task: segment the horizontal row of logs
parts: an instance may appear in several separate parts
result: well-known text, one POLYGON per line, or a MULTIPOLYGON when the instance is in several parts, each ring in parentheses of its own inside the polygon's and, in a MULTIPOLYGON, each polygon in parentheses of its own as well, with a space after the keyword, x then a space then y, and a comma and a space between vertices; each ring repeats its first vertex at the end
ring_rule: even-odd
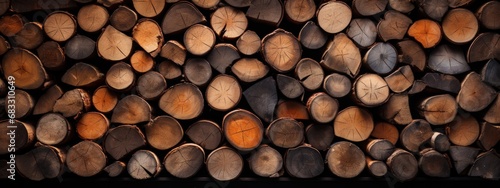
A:
POLYGON ((218 181, 236 180, 241 174, 270 178, 285 176, 297 178, 313 178, 325 175, 347 178, 369 175, 375 177, 393 176, 399 181, 409 181, 422 174, 426 177, 472 176, 495 180, 500 179, 500 77, 500 1, 442 0, 352 0, 339 1, 305 0, 75 0, 0 0, 0 178, 8 178, 11 154, 15 154, 17 172, 23 178, 36 181, 60 177, 70 173, 80 177, 107 176, 112 177, 129 176, 135 179, 148 179, 160 176, 192 178, 206 173, 218 181), (15 152, 10 151, 12 142, 8 134, 16 126, 15 152))

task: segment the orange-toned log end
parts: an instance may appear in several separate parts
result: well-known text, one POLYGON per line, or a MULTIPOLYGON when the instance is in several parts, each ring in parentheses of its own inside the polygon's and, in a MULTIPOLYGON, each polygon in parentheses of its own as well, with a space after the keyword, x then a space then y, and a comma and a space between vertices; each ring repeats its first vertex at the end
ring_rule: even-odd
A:
POLYGON ((108 131, 109 125, 110 124, 108 119, 102 113, 96 112, 89 112, 84 114, 78 122, 76 126, 76 130, 78 134, 79 137, 86 140, 96 140, 104 136, 104 134, 108 131))
POLYGON ((421 44, 425 48, 431 48, 435 46, 440 42, 442 35, 440 25, 434 21, 427 19, 422 19, 414 22, 410 27, 408 31, 408 35, 412 37, 421 44))
POLYGON ((244 151, 248 151, 254 149, 259 146, 263 138, 263 127, 262 123, 259 118, 250 112, 242 109, 239 109, 232 111, 225 116, 223 122, 223 131, 225 136, 229 143, 239 150, 244 151))

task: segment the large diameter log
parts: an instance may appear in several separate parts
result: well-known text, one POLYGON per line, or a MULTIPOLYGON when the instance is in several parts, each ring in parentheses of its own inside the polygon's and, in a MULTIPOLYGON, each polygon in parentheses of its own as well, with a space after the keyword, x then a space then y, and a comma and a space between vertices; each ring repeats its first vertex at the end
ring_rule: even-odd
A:
POLYGON ((319 92, 314 94, 307 100, 306 106, 311 117, 316 121, 320 123, 327 123, 333 121, 335 117, 337 114, 339 108, 339 104, 337 100, 336 99, 331 97, 327 94, 323 92, 319 92))
POLYGON ((293 69, 299 61, 302 53, 302 49, 300 43, 296 37, 291 33, 282 29, 278 29, 273 32, 265 36, 262 40, 262 46, 261 51, 264 58, 266 62, 270 64, 273 68, 279 72, 287 72, 293 69))
POLYGON ((252 0, 247 10, 246 15, 249 19, 266 24, 274 26, 279 26, 283 18, 284 13, 283 2, 279 0, 252 0))
POLYGON ((324 53, 321 60, 320 64, 326 68, 332 70, 340 72, 348 75, 352 78, 356 77, 359 72, 361 65, 361 55, 359 50, 356 46, 346 34, 340 33, 335 36, 332 42, 324 53))
POLYGON ((358 142, 365 140, 368 138, 373 130, 374 125, 372 115, 366 110, 360 107, 354 106, 350 106, 339 112, 336 117, 333 124, 335 136, 349 140, 349 141, 358 142))
POLYGON ((435 150, 431 149, 430 149, 425 150, 420 152, 419 165, 419 170, 420 168, 422 172, 428 176, 433 177, 449 177, 451 173, 450 173, 452 166, 451 168, 451 163, 448 157, 447 156, 442 154, 435 150))
POLYGON ((240 154, 233 149, 225 146, 223 146, 211 152, 208 156, 206 162, 207 169, 209 174, 215 179, 219 181, 227 181, 232 180, 238 177, 241 173, 243 169, 244 162, 240 154))
POLYGON ((36 147, 32 150, 24 154, 16 156, 16 160, 23 161, 16 163, 16 167, 19 172, 22 176, 34 181, 40 181, 44 179, 50 179, 54 178, 59 177, 64 173, 64 166, 65 155, 60 149, 56 148, 57 147, 41 145, 36 147))
POLYGON ((414 155, 409 152, 402 149, 396 149, 387 160, 387 165, 389 169, 397 180, 402 181, 408 181, 416 177, 419 167, 418 168, 418 163, 414 155))
POLYGON ((144 0, 146 1, 138 0, 132 0, 134 8, 141 16, 148 17, 154 17, 160 14, 163 10, 166 4, 167 3, 163 0, 144 0))
POLYGON ((480 126, 478 122, 475 117, 470 114, 466 113, 459 113, 451 123, 447 124, 445 131, 451 143, 460 146, 467 146, 472 144, 476 141, 479 136, 480 132, 480 126))
POLYGON ((196 122, 189 126, 185 132, 189 139, 200 146, 204 149, 209 150, 215 150, 221 143, 223 139, 222 131, 218 124, 212 121, 208 120, 200 120, 196 122))
POLYGON ((271 177, 269 178, 279 177, 283 172, 283 157, 278 151, 267 145, 264 144, 260 146, 254 151, 253 151, 248 159, 249 167, 256 175, 263 177, 271 177))
POLYGON ((44 30, 48 37, 55 41, 59 42, 63 42, 67 40, 72 37, 76 33, 77 27, 77 22, 73 15, 67 12, 57 11, 55 11, 48 15, 43 22, 44 30))
POLYGON ((177 119, 183 120, 192 119, 198 117, 202 112, 204 105, 204 99, 202 94, 198 87, 192 84, 186 83, 181 83, 171 87, 164 93, 160 99, 159 104, 160 109, 161 109, 168 114, 177 119))
POLYGON ((421 119, 417 119, 415 120, 414 120, 409 124, 401 131, 400 138, 401 144, 409 151, 414 152, 418 152, 423 144, 431 139, 433 132, 430 125, 427 121, 421 119))
POLYGON ((479 154, 476 159, 468 174, 470 176, 479 176, 485 179, 496 180, 500 179, 500 158, 498 154, 495 150, 489 150, 489 151, 479 154))
POLYGON ((225 137, 230 144, 237 149, 243 151, 247 151, 252 150, 258 147, 262 141, 264 136, 264 128, 261 121, 257 116, 250 112, 246 110, 241 109, 237 109, 230 112, 224 116, 222 125, 222 129, 225 137))
POLYGON ((114 61, 119 61, 124 59, 128 57, 132 50, 132 46, 133 42, 132 38, 126 35, 109 24, 104 30, 99 37, 97 41, 97 51, 100 57, 107 60, 114 61))
POLYGON ((205 153, 203 149, 198 145, 190 143, 187 143, 173 149, 166 155, 163 161, 163 164, 168 172, 174 176, 180 178, 188 178, 194 176, 199 170, 202 166, 205 160, 205 153))
POLYGON ((149 144, 154 148, 160 150, 166 150, 171 148, 178 144, 181 140, 184 134, 183 129, 178 121, 172 117, 168 116, 158 116, 146 125, 145 135, 149 144))
POLYGON ((284 148, 289 148, 296 147, 304 141, 304 128, 303 124, 291 118, 281 118, 273 121, 267 128, 265 134, 273 144, 279 147, 284 148))
POLYGON ((35 89, 40 88, 46 79, 46 73, 39 58, 36 55, 25 49, 19 48, 12 48, 3 55, 1 66, 2 67, 2 71, 5 77, 13 76, 15 79, 14 87, 21 89, 35 89))
POLYGON ((334 137, 334 131, 332 126, 328 124, 312 124, 308 126, 307 126, 305 135, 306 133, 307 143, 308 143, 313 147, 319 150, 324 151, 328 149, 331 145, 333 141, 334 137))
POLYGON ((420 115, 424 117, 430 124, 435 125, 442 125, 452 122, 455 117, 457 113, 458 109, 458 105, 453 96, 447 94, 443 94, 439 95, 432 96, 427 98, 422 101, 418 108, 420 115))
POLYGON ((318 24, 325 32, 330 33, 337 33, 345 29, 349 24, 351 20, 352 16, 352 12, 349 6, 345 2, 337 1, 329 1, 320 5, 316 13, 317 21, 318 19, 318 24))
POLYGON ((130 176, 135 179, 141 180, 153 178, 157 176, 161 171, 161 166, 162 166, 159 159, 156 154, 148 150, 137 150, 131 157, 127 165, 127 170, 130 176))
POLYGON ((34 126, 28 123, 22 122, 15 119, 13 125, 7 120, 2 120, 0 123, 0 155, 7 154, 11 152, 21 151, 32 146, 36 138, 35 135, 36 134, 34 126), (11 135, 13 135, 12 131, 15 131, 15 138, 11 139, 11 135))
POLYGON ((136 150, 141 147, 145 146, 146 144, 145 136, 137 126, 133 125, 121 125, 116 127, 109 130, 106 135, 103 141, 103 145, 104 149, 113 159, 118 160, 122 159, 125 156, 136 150))
POLYGON ((270 76, 254 84, 244 91, 243 94, 246 100, 255 114, 261 118, 266 122, 271 122, 273 118, 275 108, 278 102, 278 94, 276 88, 276 82, 273 77, 270 76))
POLYGON ((75 174, 82 177, 88 177, 93 176, 97 174, 103 170, 106 164, 107 157, 104 153, 102 148, 98 144, 91 141, 82 141, 75 145, 70 148, 67 153, 66 160, 66 164, 69 170, 75 174))
MULTIPOLYGON (((162 46, 163 42, 163 34, 160 27, 157 22, 151 19, 140 19, 134 27, 132 31, 132 36, 135 41, 147 52, 153 57, 155 57, 160 53, 162 46)), ((156 1, 154 0, 148 0, 151 1, 156 1)))
POLYGON ((104 114, 97 112, 89 112, 84 114, 83 114, 76 125, 76 131, 78 135, 81 139, 88 140, 97 140, 101 138, 105 135, 109 128, 110 124, 108 119, 104 114))
POLYGON ((72 137, 71 132, 73 128, 67 120, 67 119, 58 113, 47 113, 41 117, 38 121, 36 129, 36 137, 38 141, 44 144, 50 145, 54 145, 61 144, 67 141, 72 137))
POLYGON ((458 174, 461 174, 466 171, 466 169, 472 165, 478 154, 480 150, 479 148, 462 146, 450 146, 449 154, 454 165, 455 169, 458 174))
POLYGON ((213 30, 211 28, 204 25, 198 24, 196 24, 189 27, 184 34, 183 38, 184 44, 188 52, 194 55, 201 56, 206 54, 212 49, 216 42, 215 34, 213 30))
POLYGON ((477 33, 479 29, 479 24, 473 12, 463 8, 459 8, 448 11, 442 22, 443 33, 446 38, 450 41, 454 43, 461 44, 467 43, 473 40, 477 33))
POLYGON ((416 21, 412 24, 408 30, 408 35, 412 37, 418 42, 425 48, 431 48, 437 45, 441 40, 441 35, 442 35, 440 26, 437 22, 427 19, 422 19, 416 21))
POLYGON ((386 103, 390 96, 390 90, 388 86, 386 81, 380 76, 376 74, 371 73, 367 73, 360 76, 354 81, 353 85, 353 89, 352 96, 357 103, 363 106, 369 107, 373 107, 382 105, 382 104, 386 103))
POLYGON ((135 124, 148 121, 151 119, 151 113, 152 109, 150 105, 146 101, 140 97, 136 95, 128 95, 120 100, 117 104, 113 111, 111 118, 111 123, 130 124, 135 124))
POLYGON ((284 156, 285 160, 285 169, 288 174, 293 177, 300 178, 313 178, 319 176, 324 170, 324 163, 323 158, 320 152, 316 149, 307 145, 302 145, 297 147, 288 149, 284 156))
POLYGON ((332 144, 326 155, 326 162, 328 166, 332 173, 339 177, 344 178, 353 178, 359 175, 364 169, 366 164, 366 160, 365 156, 363 152, 359 147, 352 143, 347 141, 340 141, 332 144))
POLYGON ((225 6, 220 8, 219 8, 213 12, 210 19, 210 23, 216 34, 223 39, 235 39, 239 37, 244 33, 246 29, 248 24, 248 20, 243 12, 237 9, 233 8, 229 6, 225 6))
POLYGON ((53 112, 57 112, 61 113, 64 117, 70 117, 77 116, 82 113, 89 110, 91 106, 90 97, 86 91, 82 89, 74 89, 64 93, 55 103, 53 107, 53 112))

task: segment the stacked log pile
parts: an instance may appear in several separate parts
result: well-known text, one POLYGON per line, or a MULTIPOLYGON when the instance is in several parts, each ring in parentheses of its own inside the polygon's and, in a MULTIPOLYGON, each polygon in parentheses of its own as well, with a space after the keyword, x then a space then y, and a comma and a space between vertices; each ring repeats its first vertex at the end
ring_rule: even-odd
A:
POLYGON ((67 0, 58 1, 37 0, 0 0, 0 44, 1 66, 0 93, 0 168, 3 179, 11 155, 9 130, 16 125, 15 149, 16 170, 21 177, 36 181, 70 175, 85 177, 102 176, 147 179, 161 177, 189 178, 208 175, 217 180, 228 181, 243 176, 274 178, 278 177, 309 178, 328 176, 344 178, 393 176, 400 181, 410 181, 416 177, 479 177, 498 180, 500 176, 500 37, 500 1, 446 0, 351 0, 339 1, 317 0, 67 0))

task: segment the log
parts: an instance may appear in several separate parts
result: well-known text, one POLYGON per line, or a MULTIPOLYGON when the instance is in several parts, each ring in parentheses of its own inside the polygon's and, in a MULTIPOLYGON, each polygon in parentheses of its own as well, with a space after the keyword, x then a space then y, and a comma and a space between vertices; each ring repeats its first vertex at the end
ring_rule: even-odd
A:
POLYGON ((251 5, 252 1, 253 0, 224 0, 225 2, 231 6, 239 8, 248 7, 251 5))
POLYGON ((10 1, 8 0, 4 0, 0 2, 0 15, 3 15, 10 7, 10 1))
POLYGON ((499 114, 500 112, 500 94, 497 94, 496 100, 494 102, 489 108, 485 114, 484 113, 483 120, 485 121, 492 124, 500 124, 500 117, 496 114, 499 114))
POLYGON ((490 86, 481 81, 480 75, 475 72, 470 72, 463 80, 461 84, 461 88, 456 98, 458 105, 463 109, 470 112, 476 112, 485 109, 488 105, 492 103, 496 96, 496 91, 490 86))
POLYGON ((85 90, 81 89, 74 89, 64 93, 59 99, 57 99, 53 107, 53 112, 57 112, 61 113, 64 117, 78 117, 80 114, 90 110, 91 105, 90 98, 88 94, 85 90))
POLYGON ((251 30, 246 30, 238 39, 236 42, 236 46, 241 53, 245 55, 252 55, 260 51, 261 45, 261 39, 258 34, 251 30))
POLYGON ((411 122, 413 119, 411 112, 409 96, 405 94, 395 94, 390 96, 389 100, 383 105, 379 108, 379 113, 382 118, 383 119, 391 123, 397 124, 400 125, 405 125, 411 122))
POLYGON ((389 88, 392 91, 396 93, 402 93, 407 90, 412 86, 415 79, 412 71, 410 66, 409 65, 405 65, 400 67, 390 74, 384 77, 384 79, 386 82, 389 88))
POLYGON ((236 47, 235 48, 232 44, 226 43, 220 43, 215 45, 215 46, 209 54, 207 58, 208 61, 212 67, 220 73, 225 74, 228 68, 235 60, 240 59, 240 56, 236 47))
POLYGON ((250 107, 256 115, 260 117, 263 121, 267 122, 271 122, 273 118, 275 108, 278 102, 278 94, 276 90, 276 81, 270 76, 254 84, 245 90, 243 94, 250 107))
MULTIPOLYGON (((156 57, 160 52, 162 48, 163 40, 163 34, 160 27, 157 22, 151 19, 139 19, 137 23, 134 27, 132 31, 132 36, 135 42, 137 42, 142 49, 149 53, 152 57, 156 57)), ((159 0, 147 0, 155 2, 159 0)), ((133 1, 136 2, 138 1, 133 1)))
MULTIPOLYGON (((16 89, 13 91, 15 94, 13 100, 15 106, 14 107, 14 117, 17 118, 21 118, 28 117, 31 115, 36 101, 35 100, 31 94, 23 90, 16 89)), ((12 109, 12 105, 5 105, 5 111, 7 112, 12 109)), ((9 97, 11 96, 7 97, 5 98, 11 98, 9 97)), ((11 104, 11 102, 8 103, 11 104)))
POLYGON ((278 29, 265 36, 262 40, 262 46, 261 51, 264 58, 266 62, 270 64, 276 71, 281 72, 288 72, 294 68, 301 58, 302 50, 300 43, 296 37, 291 33, 282 29, 278 29))
POLYGON ((309 113, 312 119, 319 123, 328 123, 332 121, 333 121, 337 114, 339 108, 339 104, 337 100, 331 97, 327 94, 323 92, 319 92, 312 94, 307 101, 306 106, 309 113))
POLYGON ((337 1, 329 1, 320 5, 317 10, 316 15, 318 22, 318 24, 325 32, 333 34, 337 33, 343 30, 348 26, 350 22, 352 17, 352 13, 350 8, 345 2, 337 1))
POLYGON ((207 169, 210 176, 219 181, 227 181, 232 180, 238 177, 241 173, 243 169, 244 162, 240 154, 233 149, 225 146, 222 146, 215 150, 210 153, 207 158, 206 163, 207 169))
POLYGON ((326 155, 326 161, 330 170, 337 176, 343 178, 353 178, 359 175, 364 169, 366 164, 366 160, 365 156, 363 152, 359 147, 352 143, 347 141, 340 141, 333 144, 328 151, 326 155))
POLYGON ((43 43, 44 37, 41 24, 37 22, 29 22, 25 24, 24 25, 22 29, 22 30, 17 33, 11 38, 12 40, 12 45, 15 46, 31 50, 35 49, 43 43))
POLYGON ((443 153, 448 151, 451 144, 448 138, 445 134, 438 132, 434 132, 431 138, 430 144, 433 149, 439 152, 443 153))
POLYGON ((293 177, 302 179, 309 178, 313 178, 318 176, 323 173, 324 169, 324 163, 323 158, 319 151, 316 149, 307 145, 302 145, 297 147, 288 149, 285 154, 284 159, 285 169, 288 174, 293 177))
POLYGON ((380 13, 384 11, 388 3, 388 0, 378 0, 374 1, 368 0, 353 0, 353 1, 352 5, 356 12, 363 16, 372 16, 376 14, 380 13))
POLYGON ((205 96, 207 103, 212 109, 220 111, 227 111, 234 108, 238 104, 241 99, 242 92, 241 87, 236 79, 232 76, 224 74, 220 74, 213 79, 209 84, 206 91, 205 96))
POLYGON ((458 105, 453 96, 446 94, 440 94, 442 95, 437 95, 429 97, 422 101, 418 107, 419 114, 427 120, 430 124, 435 125, 442 125, 452 122, 455 117, 457 113, 458 109, 458 105))
POLYGON ((414 153, 420 151, 420 147, 425 143, 430 140, 433 134, 433 132, 430 125, 427 121, 420 119, 415 119, 402 130, 400 136, 400 141, 403 146, 409 151, 414 153))
POLYGON ((0 123, 0 138, 0 155, 3 155, 18 151, 21 152, 26 149, 32 147, 35 140, 35 127, 28 123, 22 122, 18 120, 14 120, 14 123, 10 123, 10 121, 6 120, 1 120, 0 123), (11 145, 11 140, 9 133, 15 129, 15 136, 14 140, 16 145, 11 145))
POLYGON ((485 3, 476 11, 476 16, 479 21, 485 28, 493 30, 497 30, 500 29, 500 23, 498 19, 493 19, 498 16, 500 8, 500 3, 495 1, 489 1, 485 3))
POLYGON ((64 51, 67 57, 71 59, 78 60, 83 60, 93 56, 95 52, 96 44, 96 42, 92 39, 86 36, 77 34, 76 35, 67 41, 64 47, 64 51))
POLYGON ((278 151, 267 145, 263 144, 257 148, 253 151, 248 159, 249 167, 252 171, 254 173, 259 176, 273 178, 281 176, 283 173, 283 160, 282 156, 278 151))
MULTIPOLYGON (((123 0, 97 0, 97 3, 101 4, 106 7, 112 7, 117 4, 123 3, 123 0)), ((83 1, 90 2, 89 0, 75 0, 78 1, 83 1)))
POLYGON ((156 154, 148 150, 137 150, 131 157, 127 165, 127 170, 129 174, 132 178, 140 180, 149 179, 156 177, 161 171, 161 164, 159 159, 156 155, 156 154))
POLYGON ((128 124, 135 124, 148 121, 151 119, 151 115, 152 109, 150 105, 146 101, 140 97, 132 94, 125 97, 119 100, 114 109, 111 118, 111 123, 128 124))
POLYGON ((484 150, 489 150, 495 146, 500 140, 500 126, 493 125, 486 122, 481 123, 481 131, 477 140, 478 145, 484 150))
POLYGON ((64 162, 65 156, 60 149, 52 146, 41 145, 36 147, 32 150, 28 152, 21 155, 17 155, 17 160, 24 161, 21 163, 16 163, 17 169, 22 176, 31 180, 36 181, 40 181, 44 179, 50 179, 54 178, 59 177, 64 173, 64 162))
POLYGON ((229 6, 223 6, 214 11, 211 16, 210 20, 210 24, 213 29, 218 36, 224 40, 227 39, 233 40, 241 36, 245 31, 247 29, 248 21, 244 13, 240 10, 233 8, 229 6))
POLYGON ((351 81, 348 77, 341 74, 336 73, 332 73, 332 74, 326 76, 323 82, 323 90, 331 96, 335 98, 340 98, 346 96, 351 91, 352 85, 351 81))
POLYGON ((187 83, 181 83, 168 88, 166 91, 161 97, 158 106, 159 104, 160 109, 173 117, 177 119, 184 120, 192 119, 197 117, 201 114, 204 107, 204 99, 202 94, 200 90, 195 85, 187 83))
POLYGON ((408 94, 417 94, 422 92, 423 91, 427 88, 427 85, 421 80, 415 80, 412 87, 408 92, 408 94))
POLYGON ((76 131, 79 137, 84 140, 98 140, 102 138, 106 133, 109 129, 110 123, 107 117, 103 114, 99 112, 88 112, 84 114, 83 114, 76 125, 76 131))
POLYGON ((452 74, 450 75, 458 74, 470 71, 470 68, 465 59, 465 57, 462 51, 459 47, 455 46, 451 46, 444 44, 442 44, 437 47, 430 53, 428 62, 428 67, 433 70, 446 74, 452 74))
POLYGON ((16 88, 23 89, 36 89, 41 87, 47 78, 47 74, 41 63, 39 58, 36 55, 25 49, 15 47, 11 49, 4 54, 2 60, 1 66, 3 74, 7 79, 7 75, 15 77, 15 83, 13 84, 16 88))
POLYGON ((135 11, 134 11, 126 6, 119 6, 119 7, 115 9, 109 18, 109 23, 118 30, 123 32, 131 30, 136 24, 138 17, 135 11))
POLYGON ((415 68, 419 71, 421 72, 425 69, 427 62, 427 56, 424 51, 421 45, 420 45, 416 42, 414 40, 408 39, 409 40, 404 40, 397 43, 397 44, 399 51, 398 62, 402 63, 407 64, 415 68))
MULTIPOLYGON (((37 54, 41 62, 46 69, 51 70, 60 70, 64 68, 66 64, 64 51, 63 50, 57 42, 53 41, 47 41, 40 45, 37 49, 37 54)), ((5 50, 0 50, 0 55, 2 51, 5 52, 7 51, 7 47, 6 45, 5 50)))
POLYGON ((86 63, 85 63, 80 62, 76 63, 68 69, 66 71, 62 77, 61 76, 61 81, 66 84, 70 85, 74 87, 89 87, 94 86, 100 83, 102 83, 104 76, 97 67, 94 66, 86 63))
POLYGON ((43 23, 43 28, 48 37, 53 40, 58 42, 62 42, 66 41, 76 34, 77 28, 77 21, 73 15, 67 12, 60 11, 57 11, 50 13, 45 19, 43 23))
POLYGON ((384 161, 374 160, 367 156, 366 159, 366 167, 370 173, 371 174, 374 176, 378 177, 382 177, 386 175, 388 171, 388 168, 385 162, 384 161))
POLYGON ((444 18, 442 22, 442 27, 444 36, 451 42, 461 44, 467 43, 473 40, 477 33, 479 29, 479 24, 473 12, 463 8, 456 8, 458 9, 453 9, 448 12, 444 18))
POLYGON ((436 22, 428 19, 421 19, 416 21, 409 27, 408 32, 407 32, 409 36, 413 38, 422 45, 423 48, 431 48, 437 45, 441 40, 441 29, 440 25, 436 22))
POLYGON ((300 82, 296 79, 285 75, 283 74, 277 74, 276 76, 276 80, 278 88, 283 95, 288 98, 292 99, 297 98, 303 95, 304 93, 304 88, 300 82))
POLYGON ((107 166, 103 169, 108 175, 110 177, 116 177, 122 174, 122 173, 126 168, 126 164, 124 162, 118 161, 116 161, 107 166))
POLYGON ((472 0, 448 0, 449 5, 448 6, 452 8, 459 8, 457 7, 465 6, 472 2, 472 0))
POLYGON ((418 168, 418 163, 414 155, 409 152, 402 149, 397 148, 389 157, 386 162, 389 169, 389 170, 396 179, 403 182, 411 180, 415 178, 418 172, 419 166, 418 168))
POLYGON ((365 48, 371 46, 375 41, 377 37, 377 29, 374 23, 374 22, 369 19, 363 18, 356 18, 358 19, 353 19, 349 25, 349 26, 346 31, 346 34, 359 46, 363 48, 365 48))
POLYGON ((280 25, 281 22, 283 18, 284 13, 283 2, 279 0, 252 0, 246 12, 246 16, 250 19, 267 25, 276 26, 280 25))
POLYGON ((107 60, 114 61, 119 61, 124 59, 129 56, 132 50, 132 38, 126 35, 109 24, 104 30, 99 37, 97 41, 97 51, 100 57, 107 60))
POLYGON ((394 68, 396 66, 397 60, 397 54, 396 50, 391 44, 387 43, 377 43, 373 45, 372 45, 369 50, 365 53, 363 60, 364 65, 374 72, 382 75, 390 73, 394 68))
POLYGON ((394 145, 396 145, 399 139, 399 132, 397 128, 392 124, 391 124, 384 122, 376 122, 373 130, 370 136, 379 139, 385 139, 389 141, 394 145))
POLYGON ((249 151, 254 149, 258 147, 262 141, 264 132, 264 128, 262 123, 258 117, 251 112, 241 109, 236 109, 226 114, 223 119, 222 126, 222 130, 226 139, 232 146, 241 151, 249 151))
POLYGON ((415 7, 415 6, 412 1, 402 0, 389 0, 388 4, 390 8, 391 8, 402 13, 408 13, 412 11, 415 7))
POLYGON ((496 180, 500 179, 500 158, 495 150, 489 150, 489 151, 479 154, 470 170, 468 174, 470 176, 480 176, 485 179, 494 180, 496 180))
POLYGON ((327 69, 335 71, 346 74, 352 78, 356 77, 360 71, 361 63, 361 55, 359 50, 353 42, 348 37, 348 36, 342 33, 338 33, 334 38, 323 55, 320 64, 327 69))
POLYGON ((118 102, 118 94, 113 91, 106 86, 99 86, 94 92, 92 96, 92 104, 96 110, 101 112, 104 113, 109 113, 114 109, 118 102))
POLYGON ((424 75, 421 79, 421 81, 428 87, 426 88, 430 88, 443 91, 448 92, 455 94, 458 94, 460 90, 461 86, 460 82, 455 76, 446 74, 435 73, 429 72, 424 75))
POLYGON ((138 12, 137 13, 144 17, 148 17, 148 18, 157 16, 162 12, 165 7, 166 2, 163 0, 132 0, 134 9, 138 12))
POLYGON ((189 27, 184 34, 183 40, 186 48, 188 52, 194 55, 201 56, 202 56, 208 53, 214 46, 216 42, 215 34, 213 30, 210 28, 204 25, 199 24, 195 24, 195 25, 189 27))
POLYGON ((149 122, 145 127, 145 134, 147 141, 149 145, 156 149, 161 150, 166 150, 172 148, 180 142, 184 134, 183 128, 182 128, 180 123, 175 119, 169 116, 162 115, 164 116, 158 116, 149 122))
POLYGON ((470 114, 466 113, 459 113, 451 123, 447 124, 447 127, 445 128, 445 132, 449 139, 449 141, 455 145, 462 146, 468 146, 474 143, 478 139, 480 132, 480 126, 478 122, 475 117, 470 114))
POLYGON ((155 61, 153 58, 150 54, 143 50, 138 50, 134 52, 130 58, 130 64, 134 71, 140 73, 145 73, 153 69, 154 65, 155 65, 155 61))
POLYGON ((264 77, 268 74, 269 70, 269 67, 261 62, 259 59, 253 58, 242 58, 238 60, 231 66, 231 72, 241 81, 249 83, 254 82, 264 77))
POLYGON ((370 135, 373 130, 374 126, 372 115, 366 110, 360 107, 354 106, 350 106, 339 112, 336 117, 333 124, 335 136, 354 142, 358 142, 366 140, 370 135))
POLYGON ((445 155, 442 154, 435 150, 431 149, 427 149, 420 152, 419 164, 419 168, 422 172, 428 176, 433 177, 439 177, 441 178, 450 177, 450 172, 452 167, 449 158, 445 155))
POLYGON ((47 113, 52 111, 55 103, 64 93, 61 88, 57 85, 54 85, 49 88, 40 96, 36 102, 35 106, 34 106, 32 114, 35 115, 39 115, 47 113))
POLYGON ((106 73, 105 80, 107 86, 112 89, 119 92, 122 91, 128 91, 132 89, 135 84, 136 80, 136 77, 130 64, 128 64, 124 62, 118 62, 120 63, 116 63, 110 67, 106 73))
POLYGON ((181 76, 182 75, 182 71, 180 66, 169 60, 165 60, 167 61, 163 61, 157 65, 156 70, 166 78, 164 79, 170 80, 175 79, 181 76))
POLYGON ((469 63, 477 62, 482 61, 488 60, 493 58, 500 59, 500 43, 498 42, 500 39, 500 34, 489 32, 485 32, 487 33, 482 33, 477 36, 470 45, 467 54, 467 59, 469 63))
POLYGON ((314 1, 315 0, 289 0, 284 3, 285 12, 289 20, 295 23, 301 24, 313 18, 315 14, 316 10, 316 5, 314 1))
POLYGON ((163 33, 167 35, 180 32, 190 27, 190 26, 204 22, 206 22, 206 18, 204 16, 192 3, 185 1, 181 1, 174 4, 169 8, 164 17, 161 26, 163 33))
POLYGON ((218 124, 212 121, 208 120, 200 120, 190 125, 185 132, 189 139, 200 146, 204 149, 209 150, 214 150, 219 147, 221 143, 223 138, 222 131, 218 124))
POLYGON ((301 144, 304 140, 304 128, 303 124, 291 118, 279 118, 270 123, 266 130, 265 134, 274 145, 283 148, 291 148, 296 147, 301 144))
POLYGON ((434 0, 418 0, 417 2, 419 7, 420 7, 421 12, 422 12, 429 17, 437 21, 441 21, 443 17, 448 10, 448 5, 449 5, 448 1, 434 0))
POLYGON ((220 0, 193 0, 193 3, 198 6, 205 9, 215 9, 220 2, 220 0))
POLYGON ((284 100, 286 101, 279 102, 275 110, 275 116, 277 119, 282 118, 292 118, 298 120, 309 120, 309 114, 307 109, 305 105, 297 101, 291 100, 284 100))
POLYGON ((383 139, 368 139, 366 142, 365 147, 363 148, 366 153, 372 158, 376 160, 385 161, 395 150, 395 146, 389 140, 383 139))
POLYGON ((103 170, 106 164, 107 157, 104 153, 102 148, 97 143, 90 141, 81 141, 75 145, 70 148, 67 153, 66 160, 66 166, 68 167, 69 171, 79 176, 84 177, 90 177, 96 175, 103 170))
POLYGON ((159 73, 155 71, 149 71, 138 78, 136 89, 138 93, 138 95, 145 99, 146 100, 154 100, 160 97, 160 95, 164 92, 167 87, 167 84, 164 77, 159 73))
POLYGON ((352 98, 354 98, 354 101, 363 106, 369 107, 373 107, 382 105, 382 104, 386 103, 390 96, 390 91, 388 86, 385 80, 379 75, 370 73, 366 73, 357 77, 353 84, 352 98))
POLYGON ((400 40, 404 37, 410 26, 413 22, 409 17, 404 14, 401 13, 393 10, 389 10, 384 14, 384 18, 379 21, 377 25, 377 29, 380 37, 382 40, 386 42, 390 40, 400 40))
POLYGON ((102 140, 104 150, 108 154, 115 160, 119 160, 130 154, 136 150, 146 145, 146 141, 144 135, 138 127, 134 125, 122 125, 109 129, 105 136, 103 142, 102 140))
POLYGON ((0 36, 0 55, 2 55, 6 53, 11 47, 10 43, 2 36, 0 36))
POLYGON ((24 24, 20 14, 14 14, 12 15, 5 15, 0 18, 0 33, 7 37, 11 37, 15 35, 17 33, 22 30, 24 24))
POLYGON ((323 70, 321 66, 318 62, 313 59, 309 58, 302 58, 297 64, 295 68, 295 75, 304 87, 305 88, 310 91, 319 89, 321 86, 324 78, 324 74, 323 70))
POLYGON ((184 64, 186 60, 186 49, 183 44, 182 44, 175 40, 168 40, 162 47, 160 54, 160 56, 169 60, 180 66, 184 65, 184 64))
POLYGON ((184 77, 190 82, 197 86, 204 86, 209 82, 212 77, 212 68, 210 64, 206 59, 200 58, 191 58, 186 61, 186 62, 183 67, 183 69, 184 77))
POLYGON ((334 133, 333 126, 326 124, 312 124, 308 126, 307 125, 305 132, 307 140, 307 144, 308 143, 313 147, 317 149, 322 151, 326 151, 331 145, 333 141, 334 137, 334 133))
POLYGON ((63 144, 68 141, 69 141, 72 135, 73 128, 66 118, 58 113, 47 113, 38 120, 35 132, 36 137, 37 141, 47 145, 56 145, 63 144))
POLYGON ((467 171, 468 168, 472 165, 478 154, 480 150, 479 148, 470 147, 462 146, 450 146, 449 153, 453 163, 456 171, 458 174, 462 174, 467 171))
POLYGON ((486 83, 493 87, 497 88, 495 89, 500 89, 500 64, 497 60, 493 59, 490 59, 483 67, 481 73, 481 80, 486 83))
POLYGON ((300 31, 298 37, 298 39, 305 48, 312 49, 318 49, 322 47, 326 44, 328 37, 326 33, 313 21, 309 21, 304 24, 304 25, 300 31))
POLYGON ((105 7, 99 5, 95 5, 91 4, 90 5, 86 5, 80 8, 78 12, 77 17, 78 26, 83 30, 87 32, 96 32, 102 29, 107 23, 109 19, 109 14, 105 7))
POLYGON ((194 176, 200 169, 204 163, 205 159, 205 153, 203 149, 199 145, 188 143, 175 148, 168 152, 163 161, 163 164, 166 170, 172 175, 178 178, 188 178, 194 176))

